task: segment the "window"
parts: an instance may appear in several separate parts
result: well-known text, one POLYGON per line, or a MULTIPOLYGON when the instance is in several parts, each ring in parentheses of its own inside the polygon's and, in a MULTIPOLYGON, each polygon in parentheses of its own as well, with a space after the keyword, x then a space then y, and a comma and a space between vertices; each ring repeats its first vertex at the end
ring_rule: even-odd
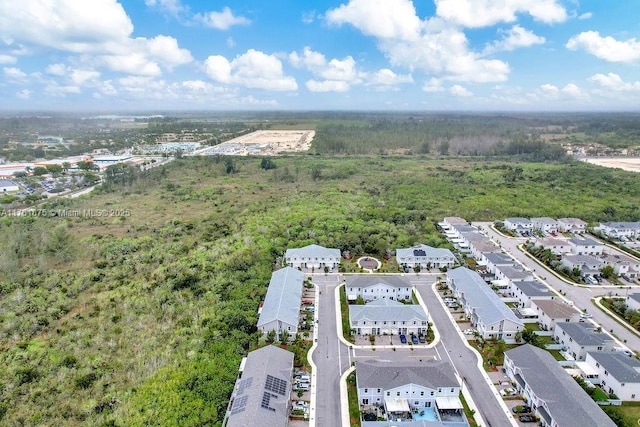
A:
POLYGON ((400 392, 398 391, 396 395, 397 395, 398 398, 400 396, 400 392))
POLYGON ((455 392, 454 391, 454 388, 451 388, 451 393, 455 392))
POLYGON ((432 397, 434 395, 434 391, 431 391, 430 394, 432 397))
POLYGON ((368 393, 368 389, 366 387, 364 390, 364 393, 368 393))
POLYGON ((608 375, 608 373, 606 369, 604 372, 604 373, 607 377, 608 375))
POLYGON ((386 393, 386 396, 390 396, 390 392, 388 390, 386 393))
POLYGON ((379 387, 377 390, 377 393, 380 393, 381 391, 381 390, 379 387))
POLYGON ((362 404, 364 405, 368 405, 369 401, 368 399, 362 399, 362 404))
POLYGON ((421 391, 420 394, 420 396, 424 396, 424 391, 421 391))

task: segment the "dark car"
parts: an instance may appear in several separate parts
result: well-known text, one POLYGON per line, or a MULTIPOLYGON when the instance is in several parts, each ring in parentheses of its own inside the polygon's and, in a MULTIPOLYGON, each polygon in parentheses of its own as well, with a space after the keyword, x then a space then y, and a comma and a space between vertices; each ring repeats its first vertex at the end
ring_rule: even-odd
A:
POLYGON ((400 340, 402 344, 406 344, 407 342, 407 340, 406 335, 402 334, 400 334, 400 340))
POLYGON ((411 335, 411 339, 412 343, 413 344, 415 345, 419 343, 419 340, 417 336, 415 335, 411 335))
POLYGON ((529 413, 531 412, 531 408, 529 406, 523 405, 518 405, 512 408, 512 412, 515 414, 522 414, 529 413))
POLYGON ((518 417, 519 421, 523 422, 524 423, 533 422, 537 422, 537 418, 535 416, 531 415, 522 415, 518 417))
POLYGON ((419 342, 422 343, 426 343, 426 339, 425 335, 421 334, 417 337, 419 338, 419 342))

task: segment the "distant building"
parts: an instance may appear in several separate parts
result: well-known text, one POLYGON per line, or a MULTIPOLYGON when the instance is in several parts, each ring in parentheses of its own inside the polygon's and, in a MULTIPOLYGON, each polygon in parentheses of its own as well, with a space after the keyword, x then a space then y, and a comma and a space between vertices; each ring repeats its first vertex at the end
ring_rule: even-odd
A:
POLYGON ((20 187, 12 181, 8 180, 0 179, 0 195, 8 194, 18 192, 20 191, 20 187))
POLYGON ((548 233, 553 233, 558 231, 558 221, 552 218, 546 217, 541 217, 537 218, 530 218, 534 229, 542 231, 548 233))
POLYGON ((504 221, 504 227, 508 230, 517 232, 530 231, 533 229, 533 224, 530 219, 519 217, 513 217, 511 218, 506 218, 504 221))
POLYGON ((524 396, 528 404, 536 415, 540 417, 540 425, 547 427, 563 427, 567 426, 594 427, 615 427, 615 424, 568 373, 563 369, 548 351, 526 344, 504 352, 504 368, 509 378, 515 382, 518 394, 524 396))
POLYGON ((596 230, 609 237, 618 239, 622 238, 631 239, 636 239, 640 237, 640 222, 609 222, 605 223, 601 223, 599 227, 596 227, 596 230))
POLYGON ((456 259, 453 253, 449 249, 436 248, 426 245, 421 244, 410 248, 402 248, 396 250, 396 258, 398 266, 404 266, 412 268, 418 266, 421 268, 453 268, 456 259))
POLYGON ((555 254, 560 255, 571 252, 572 247, 567 240, 562 239, 550 238, 545 238, 536 240, 536 246, 540 246, 545 249, 549 249, 555 254))
POLYGON ((616 275, 626 277, 632 279, 639 277, 640 273, 640 261, 627 255, 620 253, 603 253, 600 258, 604 264, 612 267, 616 275))
POLYGON ((570 246, 573 254, 578 255, 599 255, 603 253, 604 245, 600 242, 593 239, 587 238, 573 238, 568 240, 570 246))
POLYGON ((568 232, 574 234, 581 234, 586 232, 587 223, 579 218, 560 218, 556 221, 558 221, 558 230, 564 232, 568 232))
POLYGON ((272 345, 267 346, 250 352, 241 365, 241 371, 233 390, 225 417, 222 424, 225 427, 243 427, 250 426, 273 427, 284 427, 288 426, 290 407, 291 381, 294 357, 293 353, 272 345))
POLYGON ((302 297, 304 273, 290 267, 286 267, 273 273, 270 282, 260 313, 259 319, 257 323, 257 327, 265 336, 272 331, 276 331, 276 339, 280 340, 282 332, 286 330, 292 340, 294 339, 298 331, 301 301, 302 297))
POLYGON ((339 249, 327 248, 314 244, 299 248, 287 249, 284 256, 286 265, 294 268, 309 269, 322 269, 326 266, 331 271, 339 266, 341 259, 341 254, 339 249))

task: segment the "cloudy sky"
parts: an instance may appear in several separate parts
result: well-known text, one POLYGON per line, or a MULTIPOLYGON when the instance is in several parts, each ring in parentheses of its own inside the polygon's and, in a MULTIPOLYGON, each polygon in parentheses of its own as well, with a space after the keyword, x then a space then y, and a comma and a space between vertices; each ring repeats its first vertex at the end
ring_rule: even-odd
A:
POLYGON ((0 0, 0 109, 128 110, 245 109, 330 110, 639 110, 640 104, 640 0, 251 0, 0 0))

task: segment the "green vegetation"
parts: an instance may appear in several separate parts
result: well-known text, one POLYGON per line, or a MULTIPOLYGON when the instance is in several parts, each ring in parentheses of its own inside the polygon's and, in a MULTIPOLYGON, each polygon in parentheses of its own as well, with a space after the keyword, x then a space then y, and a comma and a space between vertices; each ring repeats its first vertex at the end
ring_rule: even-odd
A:
POLYGON ((44 206, 48 210, 78 210, 88 214, 71 217, 6 217, 0 219, 0 344, 0 425, 220 425, 242 356, 258 345, 257 310, 274 266, 280 262, 285 249, 315 243, 348 251, 356 257, 366 253, 381 258, 393 249, 422 243, 434 246, 448 245, 433 224, 444 216, 458 215, 470 220, 489 220, 511 216, 579 216, 586 220, 637 220, 640 188, 633 173, 581 164, 517 163, 476 158, 436 159, 401 157, 331 158, 305 155, 277 158, 277 169, 262 169, 260 158, 232 158, 235 171, 227 174, 227 165, 220 158, 184 158, 144 172, 114 169, 109 184, 80 199, 55 199, 44 206), (504 171, 521 166, 521 177, 506 184, 504 171), (102 217, 91 213, 103 208, 112 213, 102 217))
POLYGON ((348 398, 349 409, 350 425, 352 427, 361 427, 361 421, 358 398, 357 394, 356 381, 356 371, 354 371, 348 375, 346 380, 347 384, 348 398))
POLYGON ((355 343, 355 338, 353 334, 350 326, 349 317, 349 310, 345 286, 340 286, 340 298, 342 329, 344 338, 350 342, 355 343))
POLYGON ((461 402, 463 406, 463 409, 470 427, 477 427, 478 425, 474 417, 475 411, 471 410, 468 405, 464 396, 461 391, 459 397, 461 402))
POLYGON ((602 408, 615 423, 619 427, 637 427, 640 419, 640 402, 623 402, 621 406, 603 406, 602 408))
POLYGON ((626 303, 624 298, 618 297, 620 298, 602 298, 601 301, 602 305, 612 311, 620 317, 625 320, 628 325, 637 330, 640 330, 640 311, 629 308, 626 303))

